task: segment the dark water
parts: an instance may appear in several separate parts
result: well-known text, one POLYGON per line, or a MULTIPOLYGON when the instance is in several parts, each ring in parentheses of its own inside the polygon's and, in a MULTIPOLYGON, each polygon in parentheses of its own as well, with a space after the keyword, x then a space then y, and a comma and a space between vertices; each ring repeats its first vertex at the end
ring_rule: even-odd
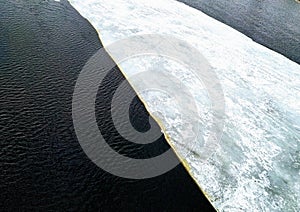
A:
POLYGON ((205 0, 177 0, 190 6, 200 10, 212 17, 234 28, 253 39, 255 41, 265 46, 282 54, 300 64, 300 3, 298 3, 294 0, 215 0, 211 1, 205 0))
MULTIPOLYGON (((29 210, 61 210, 65 211, 92 210, 111 211, 115 210, 128 211, 152 210, 159 211, 191 211, 195 210, 212 211, 211 207, 198 188, 181 165, 164 175, 149 180, 131 180, 115 177, 105 172, 92 163, 82 150, 77 140, 73 127, 71 107, 73 90, 79 73, 85 63, 101 46, 97 34, 90 24, 84 19, 66 2, 57 3, 53 1, 29 0, 12 0, 8 1, 0 0, 0 58, 1 62, 0 71, 0 211, 29 210)), ((163 136, 152 145, 144 147, 131 144, 127 142, 112 129, 112 123, 106 115, 109 107, 109 97, 124 78, 116 67, 111 71, 106 80, 100 87, 101 92, 105 94, 107 98, 97 98, 97 120, 107 120, 104 130, 110 138, 110 144, 121 153, 139 158, 150 157, 158 154, 169 148, 163 136)), ((141 131, 149 129, 148 114, 139 99, 135 98, 131 105, 130 114, 132 124, 141 131)), ((131 87, 127 86, 126 92, 133 92, 131 87)))

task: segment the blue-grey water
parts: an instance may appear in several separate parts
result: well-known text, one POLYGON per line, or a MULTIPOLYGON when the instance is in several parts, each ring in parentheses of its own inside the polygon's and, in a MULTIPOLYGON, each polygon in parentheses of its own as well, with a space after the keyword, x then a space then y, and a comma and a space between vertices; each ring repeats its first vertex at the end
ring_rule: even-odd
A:
MULTIPOLYGON (((214 210, 199 189, 181 165, 164 175, 149 180, 131 180, 115 177, 102 170, 92 163, 82 150, 77 140, 73 127, 71 107, 73 90, 79 73, 86 62, 101 46, 97 33, 88 22, 84 19, 65 1, 60 2, 37 0, 25 1, 14 0, 8 1, 0 0, 0 57, 1 62, 0 71, 0 205, 0 211, 31 210, 72 211, 83 210, 113 211, 117 210, 126 211, 149 210, 162 211, 203 210, 207 211, 214 210)), ((150 145, 143 146, 130 143, 121 137, 113 127, 109 114, 111 97, 118 86, 125 79, 116 67, 109 74, 99 88, 96 111, 98 121, 106 125, 99 124, 99 128, 109 139, 109 144, 122 154, 137 158, 146 158, 159 154, 169 148, 163 137, 150 145)), ((139 99, 135 98, 131 105, 130 112, 131 122, 140 132, 149 129, 148 114, 139 99)), ((133 92, 132 88, 128 85, 125 93, 133 92)))
POLYGON ((210 16, 232 27, 253 39, 255 41, 267 47, 284 55, 294 61, 300 64, 300 3, 295 0, 216 0, 212 1, 202 0, 177 0, 190 6, 200 10, 210 16))

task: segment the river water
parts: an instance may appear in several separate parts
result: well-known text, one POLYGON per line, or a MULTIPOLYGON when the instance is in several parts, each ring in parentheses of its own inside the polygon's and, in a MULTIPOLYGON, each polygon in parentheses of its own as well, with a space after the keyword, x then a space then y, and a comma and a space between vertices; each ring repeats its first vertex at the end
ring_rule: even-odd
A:
POLYGON ((300 64, 300 4, 293 0, 216 0, 212 1, 200 0, 179 0, 179 1, 202 11, 212 17, 234 28, 253 39, 255 41, 282 54, 300 64))
MULTIPOLYGON (((105 172, 92 163, 82 150, 77 140, 73 127, 71 106, 74 87, 79 73, 85 63, 101 46, 97 33, 87 21, 83 18, 65 1, 58 2, 37 0, 27 1, 14 0, 10 1, 1 0, 0 5, 0 58, 1 62, 0 71, 0 205, 1 211, 24 210, 60 210, 64 211, 95 210, 111 211, 115 210, 134 211, 138 209, 165 210, 212 210, 211 206, 186 171, 181 165, 164 175, 149 180, 130 180, 116 177, 105 172)), ((124 79, 119 70, 115 67, 110 73, 105 83, 100 86, 101 92, 105 93, 107 98, 97 99, 97 119, 107 121, 104 130, 110 137, 111 146, 122 154, 138 158, 152 157, 170 148, 163 136, 153 144, 145 147, 129 143, 113 130, 111 120, 105 116, 109 108, 109 96, 124 79)), ((132 124, 140 131, 149 129, 148 114, 141 102, 136 98, 131 104, 130 115, 132 124)), ((128 84, 125 92, 134 92, 128 84)))

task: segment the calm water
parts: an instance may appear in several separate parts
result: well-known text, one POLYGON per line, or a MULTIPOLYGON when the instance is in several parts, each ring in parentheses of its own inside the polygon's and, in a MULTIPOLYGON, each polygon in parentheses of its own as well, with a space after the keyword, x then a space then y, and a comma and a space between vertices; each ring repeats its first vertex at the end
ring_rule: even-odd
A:
POLYGON ((218 20, 234 28, 253 39, 253 40, 266 46, 282 54, 300 64, 300 3, 298 3, 294 0, 218 0, 211 1, 203 0, 178 0, 181 2, 200 10, 218 20))
MULTIPOLYGON (((147 180, 129 180, 116 177, 104 172, 90 161, 82 150, 77 140, 73 127, 71 110, 72 96, 76 80, 81 69, 90 56, 101 47, 97 34, 88 22, 84 19, 66 2, 60 2, 35 0, 27 1, 13 0, 9 1, 1 0, 0 5, 1 26, 0 31, 0 118, 0 210, 14 210, 18 208, 25 210, 118 210, 124 210, 135 211, 139 208, 158 210, 211 210, 213 209, 181 165, 163 176, 147 180)), ((122 154, 138 158, 145 158, 159 154, 169 148, 163 137, 151 145, 141 146, 130 143, 123 139, 114 129, 108 113, 111 96, 118 86, 125 79, 115 67, 98 90, 107 97, 97 99, 97 118, 99 122, 105 120, 106 125, 101 127, 111 139, 109 144, 122 154)), ((140 132, 149 129, 148 114, 140 101, 136 98, 131 104, 130 113, 132 123, 140 132)), ((126 86, 128 93, 133 91, 130 86, 126 86)))

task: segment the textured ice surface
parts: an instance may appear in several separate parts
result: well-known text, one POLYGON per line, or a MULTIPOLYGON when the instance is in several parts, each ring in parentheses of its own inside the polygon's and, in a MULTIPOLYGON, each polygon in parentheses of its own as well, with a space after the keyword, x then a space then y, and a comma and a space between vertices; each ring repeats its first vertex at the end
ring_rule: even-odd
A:
MULTIPOLYGON (((223 211, 300 211, 300 70, 300 66, 284 57, 254 42, 244 35, 198 11, 176 1, 166 0, 149 1, 145 0, 69 0, 72 4, 98 31, 104 46, 131 35, 153 33, 172 35, 188 42, 202 53, 210 63, 220 79, 225 94, 226 116, 224 133, 219 147, 214 155, 204 162, 198 159, 197 152, 197 145, 192 145, 195 151, 190 151, 189 146, 184 142, 186 137, 195 132, 188 125, 189 120, 183 120, 178 111, 178 106, 168 96, 156 91, 141 92, 140 96, 146 104, 150 113, 161 120, 167 132, 170 136, 170 141, 180 156, 186 160, 190 167, 190 173, 208 197, 216 209, 223 211)), ((203 140, 210 123, 210 103, 202 83, 194 78, 190 70, 173 61, 153 56, 144 56, 128 60, 119 65, 126 76, 130 76, 140 71, 149 70, 156 70, 165 71, 180 79, 184 85, 188 87, 196 100, 201 118, 199 122, 204 134, 203 140)), ((140 85, 147 84, 147 78, 135 87, 139 93, 140 85)))

